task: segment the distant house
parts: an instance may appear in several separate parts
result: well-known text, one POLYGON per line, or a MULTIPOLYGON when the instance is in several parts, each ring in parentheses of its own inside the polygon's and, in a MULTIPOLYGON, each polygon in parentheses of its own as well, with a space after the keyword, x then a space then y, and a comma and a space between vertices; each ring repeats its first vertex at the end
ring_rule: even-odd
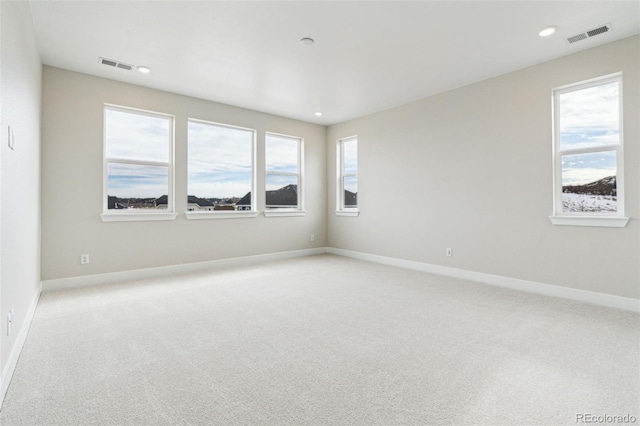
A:
POLYGON ((288 185, 277 190, 266 191, 266 208, 283 207, 296 207, 298 203, 297 185, 288 185))
POLYGON ((211 201, 191 195, 188 195, 188 202, 187 211, 213 211, 215 208, 214 204, 211 201))
MULTIPOLYGON (((211 202, 205 199, 190 195, 188 195, 188 200, 187 211, 214 211, 214 204, 211 202)), ((155 200, 155 205, 156 209, 166 209, 168 205, 168 195, 163 195, 155 200)))
POLYGON ((129 207, 122 203, 123 202, 118 201, 118 198, 114 196, 108 196, 108 208, 109 210, 114 209, 128 209, 129 207))
POLYGON ((214 208, 215 211, 232 211, 236 210, 235 206, 233 205, 215 205, 214 208))
POLYGON ((235 205, 237 210, 242 211, 250 211, 251 209, 251 192, 248 192, 247 194, 238 201, 237 201, 235 205))
POLYGON ((356 208, 357 206, 357 194, 347 190, 344 190, 344 207, 349 208, 356 208))
MULTIPOLYGON (((298 202, 297 185, 288 185, 277 190, 266 191, 266 208, 289 207, 298 207, 298 202)), ((251 205, 252 201, 251 196, 251 192, 249 192, 236 203, 236 209, 240 211, 247 211, 251 210, 251 205)))

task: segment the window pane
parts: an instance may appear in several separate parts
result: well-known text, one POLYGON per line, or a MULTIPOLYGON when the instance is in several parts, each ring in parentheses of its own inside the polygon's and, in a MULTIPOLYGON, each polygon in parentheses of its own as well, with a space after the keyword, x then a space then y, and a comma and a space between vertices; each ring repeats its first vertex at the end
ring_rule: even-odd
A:
POLYGON ((562 192, 563 212, 617 212, 617 182, 616 151, 605 151, 594 153, 562 156, 562 192))
POLYGON ((277 175, 267 174, 266 179, 266 208, 283 207, 298 207, 298 177, 296 176, 277 175))
POLYGON ((133 112, 127 112, 106 108, 105 126, 106 152, 107 157, 134 160, 169 162, 169 151, 171 136, 170 128, 171 119, 167 117, 152 116, 133 112))
POLYGON ((559 95, 560 121, 560 150, 574 149, 604 145, 618 144, 620 128, 619 123, 619 81, 596 86, 559 95))
POLYGON ((167 208, 169 174, 168 167, 160 166, 135 165, 111 163, 108 167, 108 181, 107 185, 108 203, 108 209, 144 209, 167 208))
POLYGON ((238 129, 190 121, 188 131, 188 204, 196 210, 212 210, 214 205, 216 210, 229 209, 242 199, 246 198, 250 207, 250 196, 253 175, 252 160, 254 132, 250 130, 238 129))
POLYGON ((357 177, 353 176, 343 177, 344 191, 344 208, 357 208, 357 200, 358 182, 357 177))
POLYGON ((297 174, 299 169, 298 166, 298 152, 300 140, 276 135, 267 134, 265 142, 266 146, 266 168, 267 172, 293 173, 297 174))
POLYGON ((357 139, 351 139, 343 141, 343 174, 357 174, 357 139))

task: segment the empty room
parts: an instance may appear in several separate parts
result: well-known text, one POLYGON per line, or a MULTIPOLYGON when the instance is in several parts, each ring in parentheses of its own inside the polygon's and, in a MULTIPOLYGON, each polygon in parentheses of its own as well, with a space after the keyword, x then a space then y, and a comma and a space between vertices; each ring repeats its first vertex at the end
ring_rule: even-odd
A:
POLYGON ((526 425, 639 424, 640 414, 640 1, 2 1, 0 14, 0 425, 526 425))

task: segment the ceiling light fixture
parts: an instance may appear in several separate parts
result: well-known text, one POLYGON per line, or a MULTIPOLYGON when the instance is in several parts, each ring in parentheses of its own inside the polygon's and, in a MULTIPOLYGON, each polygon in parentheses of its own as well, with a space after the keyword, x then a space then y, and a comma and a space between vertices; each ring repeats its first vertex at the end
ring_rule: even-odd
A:
POLYGON ((318 117, 322 116, 322 112, 318 112, 320 111, 316 112, 315 111, 315 116, 319 116, 318 117))
POLYGON ((543 28, 539 33, 539 36, 544 37, 546 37, 552 35, 557 30, 557 26, 553 25, 543 28))
POLYGON ((138 66, 136 67, 138 71, 144 74, 147 74, 151 72, 150 68, 145 66, 138 66))
POLYGON ((304 46, 310 46, 314 44, 315 43, 314 39, 313 39, 309 37, 305 37, 300 40, 300 44, 304 46))

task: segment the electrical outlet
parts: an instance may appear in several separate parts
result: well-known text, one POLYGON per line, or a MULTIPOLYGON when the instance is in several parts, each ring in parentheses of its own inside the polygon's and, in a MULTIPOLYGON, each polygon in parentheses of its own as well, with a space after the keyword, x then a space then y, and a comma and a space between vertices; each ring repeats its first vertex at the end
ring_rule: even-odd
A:
POLYGON ((90 263, 90 261, 89 254, 82 254, 80 257, 80 262, 82 265, 86 265, 90 263))
POLYGON ((314 242, 315 240, 315 235, 313 234, 311 234, 310 239, 311 242, 314 242))
POLYGON ((452 248, 446 248, 446 256, 448 257, 452 257, 452 248))

